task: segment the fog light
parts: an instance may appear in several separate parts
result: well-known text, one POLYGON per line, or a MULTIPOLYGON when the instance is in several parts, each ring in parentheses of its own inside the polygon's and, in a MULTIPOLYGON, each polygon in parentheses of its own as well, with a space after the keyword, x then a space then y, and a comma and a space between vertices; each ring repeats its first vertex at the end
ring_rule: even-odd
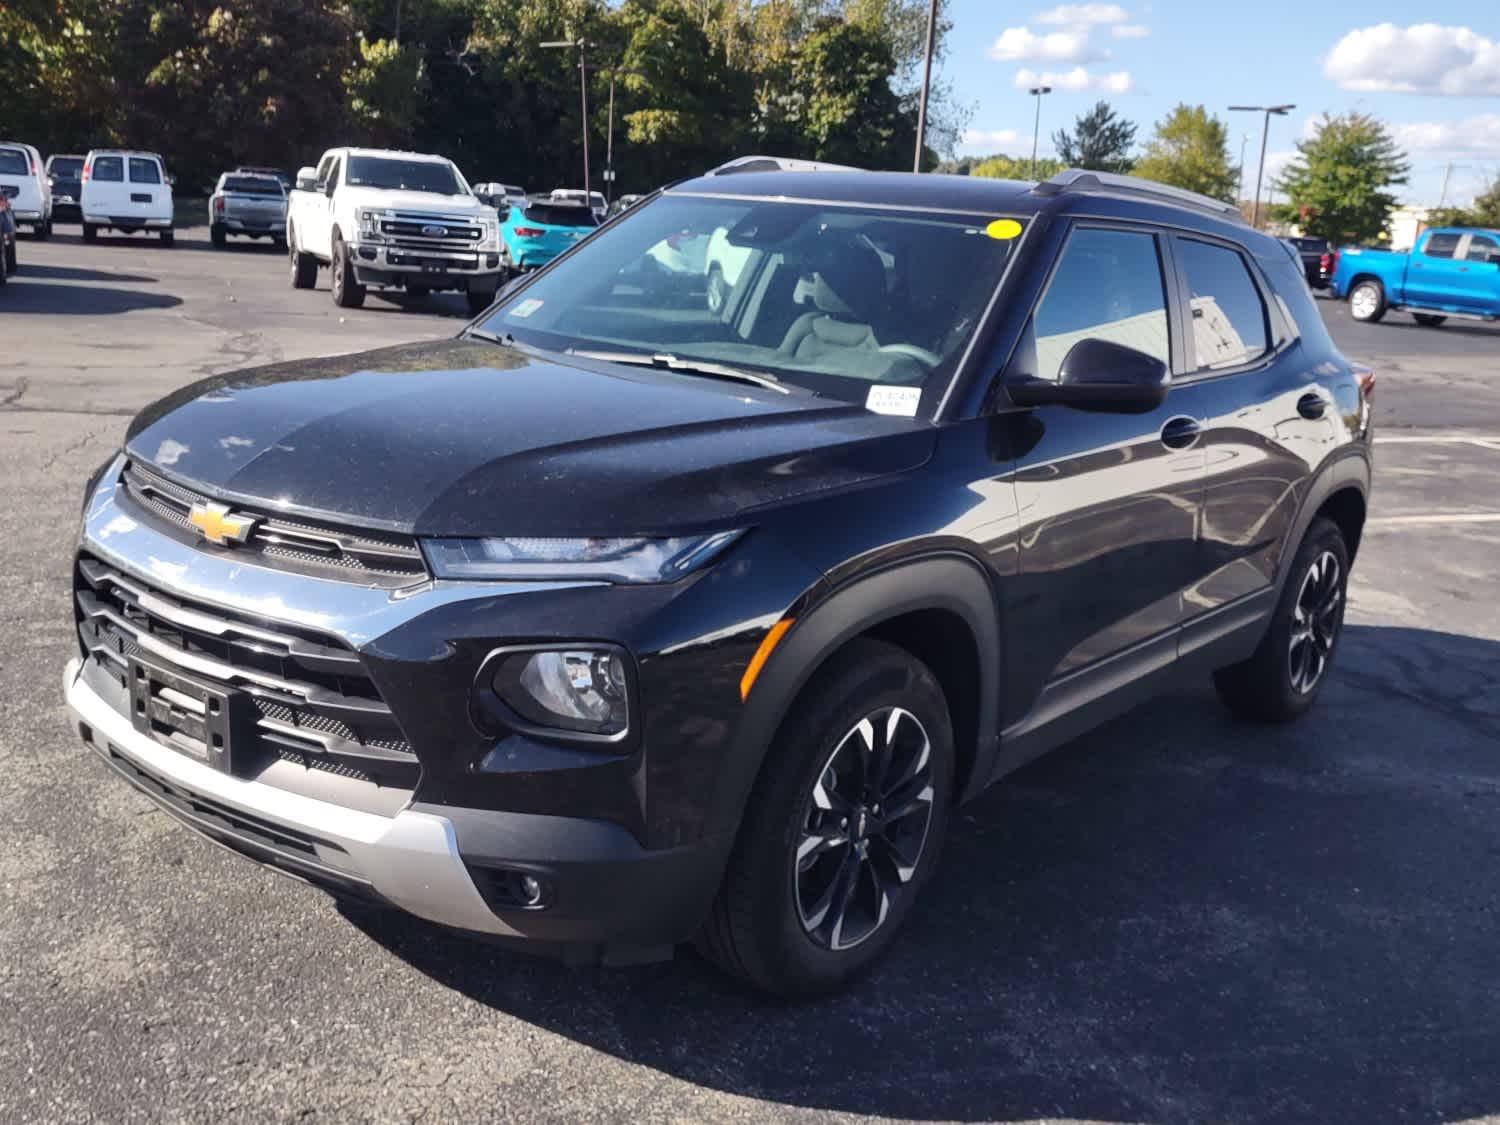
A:
POLYGON ((528 906, 538 906, 542 900, 543 890, 541 883, 534 876, 526 875, 520 880, 523 903, 528 906))
POLYGON ((477 684, 479 701, 507 726, 523 733, 561 735, 567 740, 585 742, 621 742, 630 728, 631 675, 628 655, 615 647, 571 647, 554 649, 529 648, 498 652, 486 665, 477 684))

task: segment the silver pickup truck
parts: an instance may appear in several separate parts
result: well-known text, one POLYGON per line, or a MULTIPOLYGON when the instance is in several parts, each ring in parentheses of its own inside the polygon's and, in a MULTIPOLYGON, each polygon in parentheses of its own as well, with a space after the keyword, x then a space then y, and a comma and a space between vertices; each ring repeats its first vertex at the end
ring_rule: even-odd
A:
POLYGON ((229 235, 241 235, 256 239, 270 236, 278 247, 285 244, 287 195, 284 185, 275 176, 232 172, 226 172, 220 176, 214 192, 209 201, 209 218, 212 244, 217 247, 225 246, 229 235))

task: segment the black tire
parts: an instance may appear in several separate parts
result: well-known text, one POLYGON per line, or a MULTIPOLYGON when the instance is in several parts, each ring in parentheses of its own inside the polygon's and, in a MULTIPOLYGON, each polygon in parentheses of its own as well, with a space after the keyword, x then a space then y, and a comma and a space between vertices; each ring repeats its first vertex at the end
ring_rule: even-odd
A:
POLYGON ((173 229, 169 228, 160 231, 160 238, 161 242, 164 247, 169 247, 175 245, 175 233, 173 229))
POLYGON ((0 286, 4 286, 8 282, 11 271, 10 261, 11 255, 9 246, 5 246, 0 252, 0 286))
POLYGON ((98 231, 97 225, 86 223, 82 223, 82 237, 84 242, 89 243, 96 242, 98 231))
POLYGON ((1372 279, 1364 279, 1357 283, 1349 292, 1349 304, 1351 316, 1355 321, 1366 323, 1378 322, 1384 316, 1388 306, 1383 286, 1379 281, 1372 279))
POLYGON ((469 290, 466 294, 467 307, 469 315, 473 317, 480 315, 493 304, 498 289, 487 289, 485 290, 469 290))
MULTIPOLYGON (((821 667, 793 705, 776 736, 754 786, 725 875, 698 942, 705 955, 729 973, 765 992, 790 997, 814 995, 840 989, 884 954, 936 866, 953 797, 956 754, 947 703, 933 674, 903 649, 878 641, 861 638, 848 645, 821 667), (920 842, 904 844, 910 866, 889 866, 896 851, 885 851, 893 825, 880 823, 868 793, 850 805, 837 797, 836 811, 823 812, 813 797, 815 787, 837 793, 859 779, 849 770, 839 777, 836 764, 868 716, 883 726, 896 709, 903 713, 898 741, 911 733, 905 721, 914 718, 930 747, 917 774, 902 782, 904 806, 917 808, 905 786, 918 783, 926 800, 920 842), (826 904, 810 929, 804 901, 804 879, 817 877, 820 863, 835 865, 827 886, 827 902, 835 901, 844 871, 855 870, 854 893, 832 923, 831 940, 817 933, 834 909, 826 904), (863 933, 850 945, 840 948, 840 933, 856 899, 872 899, 880 893, 879 872, 885 871, 888 907, 872 920, 870 908, 862 911, 863 933), (799 860, 799 847, 829 832, 847 837, 816 849, 799 860), (820 822, 848 810, 842 824, 820 822)), ((852 743, 859 771, 877 762, 875 745, 884 739, 877 734, 876 743, 852 743)), ((900 820, 910 833, 916 826, 909 818, 900 820)), ((913 762, 915 752, 907 749, 903 760, 913 762)))
POLYGON ((1426 327, 1436 327, 1441 325, 1446 321, 1447 317, 1443 315, 1419 313, 1414 313, 1413 316, 1416 323, 1421 326, 1426 327))
POLYGON ((354 280, 347 247, 340 236, 335 234, 332 246, 331 277, 331 292, 334 303, 340 308, 358 308, 363 305, 366 294, 365 287, 354 280))
POLYGON ((50 220, 44 223, 37 224, 33 229, 34 238, 39 241, 45 241, 51 236, 52 230, 52 225, 50 220))
POLYGON ((1221 699, 1238 717, 1259 722, 1287 722, 1301 717, 1311 708, 1329 677, 1339 644, 1346 605, 1349 556, 1342 532, 1334 522, 1321 517, 1312 523, 1292 564, 1267 631, 1253 655, 1246 661, 1216 671, 1213 682, 1221 699), (1311 618, 1301 652, 1314 651, 1321 662, 1311 683, 1298 682, 1301 665, 1292 639, 1302 620, 1311 618), (1312 567, 1331 558, 1338 569, 1327 589, 1332 604, 1324 605, 1312 567))
POLYGON ((316 285, 318 265, 317 260, 312 255, 300 251, 297 244, 294 230, 289 230, 286 244, 288 248, 291 286, 296 289, 313 289, 316 285))
POLYGON ((17 244, 13 241, 4 248, 4 254, 5 266, 7 274, 12 276, 18 273, 19 269, 17 244))
POLYGON ((224 248, 227 244, 227 233, 225 227, 221 224, 216 223, 211 225, 210 232, 211 242, 214 247, 219 248, 224 248))
POLYGON ((282 236, 278 235, 273 237, 273 247, 278 250, 283 251, 287 250, 287 240, 282 236))

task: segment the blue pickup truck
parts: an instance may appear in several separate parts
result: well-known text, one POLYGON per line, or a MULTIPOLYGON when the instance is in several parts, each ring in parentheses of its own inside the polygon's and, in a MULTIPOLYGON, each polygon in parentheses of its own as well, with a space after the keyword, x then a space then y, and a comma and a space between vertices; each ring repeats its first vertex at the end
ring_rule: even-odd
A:
POLYGON ((1341 250, 1330 286, 1332 296, 1349 298, 1351 316, 1357 321, 1372 322, 1380 320, 1388 310, 1410 311, 1419 325, 1437 326, 1450 316, 1490 320, 1500 319, 1500 230, 1440 227, 1423 233, 1410 253, 1401 253, 1355 248, 1341 250))

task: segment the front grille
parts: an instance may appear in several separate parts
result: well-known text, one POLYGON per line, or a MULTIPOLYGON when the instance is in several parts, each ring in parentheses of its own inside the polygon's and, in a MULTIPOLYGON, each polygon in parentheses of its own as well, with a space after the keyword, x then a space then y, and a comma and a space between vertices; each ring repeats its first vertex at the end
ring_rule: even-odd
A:
MULTIPOLYGON (((419 767, 407 740, 357 654, 336 639, 230 614, 217 607, 180 600, 83 552, 76 562, 74 586, 78 632, 83 650, 125 688, 132 661, 144 661, 212 689, 233 692, 248 699, 247 716, 233 742, 234 773, 255 772, 273 756, 377 784, 413 787, 419 767)), ((181 732, 157 731, 158 739, 168 745, 183 741, 181 732)))
POLYGON ((471 216, 426 215, 418 213, 397 213, 391 217, 381 219, 379 229, 381 234, 398 245, 419 248, 464 250, 475 248, 483 237, 483 230, 471 216))
MULTIPOLYGON (((247 542, 228 549, 257 556, 260 565, 374 585, 396 587, 426 580, 427 572, 419 546, 411 537, 365 530, 353 530, 236 508, 234 513, 256 520, 247 542)), ((212 502, 212 498, 170 480, 132 460, 126 464, 119 482, 119 493, 138 510, 144 512, 188 542, 202 542, 199 531, 188 521, 192 507, 212 502)))

